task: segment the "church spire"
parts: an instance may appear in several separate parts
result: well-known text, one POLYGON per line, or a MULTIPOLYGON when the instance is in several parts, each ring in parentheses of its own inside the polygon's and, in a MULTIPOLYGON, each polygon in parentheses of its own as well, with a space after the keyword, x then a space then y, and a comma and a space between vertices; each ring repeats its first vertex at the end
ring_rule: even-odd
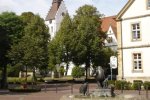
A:
POLYGON ((62 3, 60 2, 64 0, 62 0, 53 0, 52 4, 53 3, 62 3))
POLYGON ((53 0, 52 5, 46 17, 46 20, 50 20, 55 19, 55 16, 60 5, 63 0, 53 0))

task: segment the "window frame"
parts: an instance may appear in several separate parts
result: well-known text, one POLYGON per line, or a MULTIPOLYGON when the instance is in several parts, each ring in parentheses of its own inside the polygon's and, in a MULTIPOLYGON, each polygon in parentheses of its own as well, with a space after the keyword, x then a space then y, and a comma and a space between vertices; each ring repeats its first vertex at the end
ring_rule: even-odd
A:
POLYGON ((133 58, 133 61, 132 61, 132 69, 133 69, 133 72, 143 72, 143 61, 142 58, 144 58, 142 57, 142 53, 139 52, 136 52, 136 53, 132 53, 132 58, 133 58), (135 62, 137 62, 137 68, 135 68, 135 62), (136 59, 134 55, 138 55, 136 56, 136 59), (140 58, 139 58, 139 54, 140 54, 140 58), (139 63, 140 61, 141 63, 139 63), (140 67, 142 67, 140 68, 140 67), (140 64, 141 64, 141 65, 140 64), (140 65, 140 66, 139 66, 140 65))
POLYGON ((141 23, 139 22, 135 22, 137 23, 131 23, 131 41, 141 41, 142 40, 141 27, 141 23), (133 25, 135 25, 136 29, 133 29, 133 25), (135 38, 133 32, 137 32, 134 34, 136 34, 135 38), (138 38, 138 34, 140 35, 140 38, 138 38), (137 25, 138 23, 139 25, 138 27, 137 25), (138 28, 139 27, 139 30, 138 28), (140 33, 138 33, 138 32, 139 32, 140 33))
POLYGON ((146 4, 148 11, 150 8, 150 0, 147 0, 146 4))
POLYGON ((109 43, 113 43, 113 39, 110 35, 108 38, 107 36, 107 42, 109 43))
POLYGON ((52 34, 54 31, 54 27, 52 25, 50 29, 51 31, 52 34))

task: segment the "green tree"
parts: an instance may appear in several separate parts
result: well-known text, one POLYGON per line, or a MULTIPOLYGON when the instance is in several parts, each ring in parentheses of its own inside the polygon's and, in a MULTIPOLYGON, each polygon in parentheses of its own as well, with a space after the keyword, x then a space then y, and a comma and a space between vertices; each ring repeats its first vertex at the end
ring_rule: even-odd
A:
POLYGON ((62 60, 62 48, 60 47, 60 43, 62 42, 59 42, 60 40, 58 36, 54 37, 52 41, 49 42, 49 47, 48 51, 49 49, 48 54, 49 57, 48 66, 51 71, 56 71, 56 66, 60 65, 62 61, 61 58, 62 60))
POLYGON ((19 16, 18 17, 15 13, 11 12, 4 12, 0 14, 0 65, 2 72, 2 84, 1 82, 2 86, 1 84, 2 87, 6 87, 7 84, 6 83, 7 65, 10 61, 6 55, 8 54, 6 53, 10 50, 10 46, 14 43, 17 43, 22 36, 23 25, 22 21, 19 16))
MULTIPOLYGON (((44 67, 47 66, 48 60, 48 42, 49 38, 48 29, 46 25, 44 24, 44 20, 37 15, 35 15, 31 17, 30 20, 26 20, 30 22, 25 22, 29 24, 27 24, 24 29, 24 35, 20 40, 19 42, 12 45, 11 47, 11 51, 10 51, 8 56, 10 57, 13 62, 14 65, 18 64, 25 67, 26 69, 26 75, 27 73, 27 68, 29 68, 33 70, 34 73, 35 69, 35 68, 39 68, 39 69, 44 67)), ((30 12, 29 14, 31 14, 30 12)), ((28 16, 27 18, 29 18, 28 16)))
POLYGON ((56 38, 59 38, 57 39, 59 42, 59 46, 58 46, 59 48, 62 52, 61 56, 62 56, 61 58, 61 62, 65 62, 66 66, 66 72, 65 74, 66 76, 69 68, 69 63, 71 60, 71 45, 70 47, 71 43, 70 43, 72 39, 71 34, 72 36, 73 28, 72 21, 69 15, 70 14, 65 14, 63 21, 62 20, 60 28, 56 35, 56 38))
POLYGON ((84 71, 83 68, 79 67, 81 66, 76 66, 72 69, 72 73, 71 73, 74 79, 75 78, 79 78, 84 75, 84 71))
POLYGON ((76 11, 77 15, 75 15, 73 21, 74 27, 74 31, 72 35, 72 48, 71 52, 73 57, 72 58, 74 63, 77 65, 85 64, 86 74, 86 79, 88 76, 88 68, 89 68, 91 63, 95 63, 96 56, 98 55, 102 47, 103 49, 103 42, 106 36, 102 30, 100 28, 101 22, 100 17, 103 15, 99 14, 99 13, 95 7, 89 5, 85 5, 81 7, 76 11))

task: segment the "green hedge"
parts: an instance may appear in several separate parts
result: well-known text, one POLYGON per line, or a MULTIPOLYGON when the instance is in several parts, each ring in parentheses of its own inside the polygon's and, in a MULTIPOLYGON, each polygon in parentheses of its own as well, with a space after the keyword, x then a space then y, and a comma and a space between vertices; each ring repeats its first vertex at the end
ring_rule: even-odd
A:
POLYGON ((145 81, 143 84, 143 85, 146 90, 148 86, 148 90, 150 90, 150 82, 149 81, 145 81))
POLYGON ((143 84, 143 82, 139 80, 135 80, 132 85, 132 86, 134 90, 138 90, 142 88, 141 87, 143 84))
POLYGON ((83 68, 82 68, 78 66, 77 66, 73 68, 72 71, 72 77, 75 78, 79 78, 84 75, 84 71, 83 68))
MULTIPOLYGON (((25 83, 25 78, 12 77, 8 77, 7 80, 8 83, 11 84, 21 84, 25 83)), ((33 82, 33 78, 32 77, 28 77, 27 79, 27 83, 32 83, 33 82)))
POLYGON ((108 83, 108 85, 113 84, 115 87, 115 89, 120 90, 122 89, 127 90, 131 90, 132 88, 132 83, 125 81, 119 80, 115 81, 113 80, 109 80, 108 83))
POLYGON ((9 91, 14 92, 37 92, 41 91, 41 87, 40 87, 36 85, 31 86, 33 85, 30 86, 27 86, 27 88, 24 88, 21 84, 20 86, 12 88, 9 88, 9 91))

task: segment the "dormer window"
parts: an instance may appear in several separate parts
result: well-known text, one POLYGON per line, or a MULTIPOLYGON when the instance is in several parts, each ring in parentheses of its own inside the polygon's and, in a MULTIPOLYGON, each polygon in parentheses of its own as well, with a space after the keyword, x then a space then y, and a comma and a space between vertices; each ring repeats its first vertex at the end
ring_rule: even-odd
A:
POLYGON ((49 20, 50 25, 52 22, 52 20, 49 20))
POLYGON ((66 15, 64 14, 66 13, 62 12, 62 16, 66 15))
POLYGON ((113 41, 112 37, 108 37, 107 40, 108 43, 112 43, 113 41))
POLYGON ((150 0, 147 0, 147 8, 150 9, 150 0))

